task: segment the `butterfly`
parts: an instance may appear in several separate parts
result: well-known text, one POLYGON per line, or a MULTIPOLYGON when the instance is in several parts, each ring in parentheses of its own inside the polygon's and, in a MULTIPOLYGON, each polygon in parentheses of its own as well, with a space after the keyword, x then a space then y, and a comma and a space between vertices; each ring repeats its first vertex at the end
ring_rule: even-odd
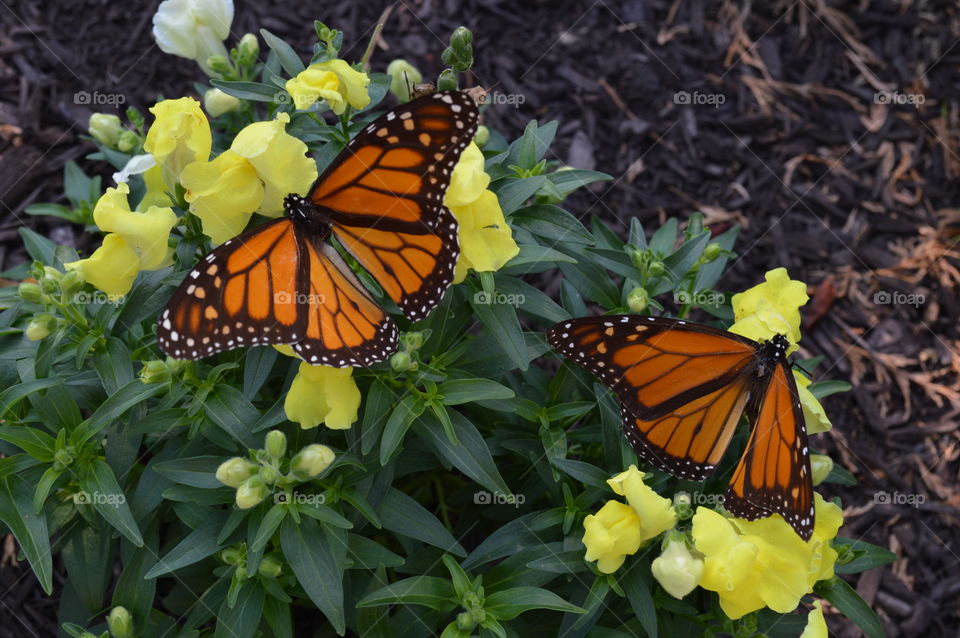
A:
POLYGON ((157 338, 161 350, 178 359, 196 359, 242 346, 288 343, 304 361, 338 367, 368 365, 384 359, 397 349, 398 327, 328 240, 332 237, 369 273, 412 322, 424 317, 437 305, 452 280, 459 251, 456 220, 442 203, 455 165, 476 131, 479 114, 475 101, 460 91, 444 91, 416 99, 380 116, 361 131, 318 178, 305 198, 292 193, 284 199, 285 216, 261 225, 215 248, 185 277, 158 320, 157 338))
POLYGON ((814 524, 813 490, 806 431, 794 377, 786 360, 788 341, 780 334, 763 344, 727 331, 681 320, 637 315, 613 315, 573 319, 556 325, 547 334, 552 347, 594 374, 615 393, 620 403, 625 436, 636 452, 658 468, 680 478, 699 481, 708 478, 716 469, 744 412, 752 418, 753 427, 745 452, 737 464, 724 497, 724 507, 736 516, 752 521, 778 512, 803 540, 810 540, 814 524))

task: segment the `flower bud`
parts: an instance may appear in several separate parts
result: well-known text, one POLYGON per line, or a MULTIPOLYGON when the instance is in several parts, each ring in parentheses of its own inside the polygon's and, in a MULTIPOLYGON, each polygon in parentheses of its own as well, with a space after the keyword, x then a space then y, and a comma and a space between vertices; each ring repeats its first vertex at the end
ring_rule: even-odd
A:
POLYGON ((680 520, 687 520, 693 516, 693 511, 692 500, 688 492, 680 491, 674 494, 673 501, 673 508, 680 520))
POLYGON ((632 290, 628 295, 627 304, 632 313, 642 313, 646 308, 649 300, 647 291, 644 288, 638 287, 632 290))
POLYGON ((122 132, 125 130, 120 119, 117 115, 102 113, 95 113, 90 116, 88 123, 88 132, 96 141, 105 146, 113 148, 115 147, 122 132))
POLYGON ((24 333, 27 339, 34 341, 39 341, 50 335, 56 328, 56 319, 51 315, 44 313, 35 316, 29 323, 24 333))
POLYGON ((278 459, 284 456, 287 448, 287 440, 285 434, 279 430, 272 430, 265 436, 265 449, 268 455, 274 459, 278 459))
POLYGON ((206 61, 206 67, 212 71, 222 75, 222 74, 231 72, 231 67, 229 62, 225 56, 217 54, 209 56, 206 61))
POLYGON ((258 466, 241 457, 234 457, 220 464, 216 472, 216 478, 223 484, 237 489, 257 471, 258 466))
POLYGON ((472 44, 473 36, 471 30, 466 27, 462 26, 454 30, 451 39, 451 44, 457 48, 463 48, 472 44))
POLYGON ((476 145, 482 148, 489 140, 490 135, 489 130, 486 126, 480 125, 478 127, 473 140, 476 145))
POLYGON ((241 509, 249 509, 257 505, 265 499, 267 494, 267 490, 262 480, 255 476, 248 479, 237 488, 236 497, 236 504, 241 509))
POLYGON ((316 476, 323 472, 331 465, 335 458, 335 454, 332 449, 325 445, 319 444, 311 444, 304 448, 295 456, 291 462, 291 470, 310 476, 316 476))
POLYGON ((417 331, 413 331, 405 334, 402 338, 402 342, 405 347, 410 350, 418 350, 423 346, 424 340, 424 336, 423 332, 417 331))
POLYGON ((82 288, 85 282, 79 270, 70 270, 60 278, 60 286, 63 295, 67 296, 75 294, 82 288))
POLYGON ((121 606, 118 606, 113 608, 107 618, 107 622, 110 633, 113 638, 133 638, 133 622, 132 617, 127 609, 121 606))
POLYGON ((702 259, 704 263, 708 263, 717 259, 723 251, 723 249, 719 243, 714 242, 707 245, 702 255, 702 259))
POLYGON ((40 287, 43 292, 47 294, 55 294, 60 292, 60 284, 59 280, 50 278, 44 278, 40 283, 40 287))
POLYGON ((221 552, 220 557, 223 562, 229 565, 236 565, 240 563, 243 558, 243 553, 237 547, 233 547, 225 549, 221 552))
POLYGON ((44 302, 44 294, 41 288, 38 284, 29 282, 22 282, 18 288, 18 295, 25 301, 32 303, 40 304, 44 302))
POLYGON ((834 465, 832 458, 826 455, 816 454, 811 454, 810 457, 812 483, 815 486, 820 484, 828 477, 832 470, 834 465))
POLYGON ((439 91, 454 90, 458 90, 458 83, 456 73, 451 69, 445 69, 439 76, 437 84, 437 88, 439 91))
POLYGON ((256 60, 259 53, 259 42, 256 36, 252 33, 246 33, 239 41, 237 48, 241 63, 249 64, 256 60))
POLYGON ((663 263, 659 261, 653 261, 649 266, 648 271, 651 276, 658 277, 664 274, 665 270, 665 267, 663 263))
POLYGON ((473 617, 473 614, 466 612, 460 612, 456 618, 456 626, 458 630, 468 632, 473 630, 476 626, 476 622, 473 617))
POLYGON ((282 563, 272 556, 263 556, 258 567, 258 571, 261 576, 272 579, 278 577, 282 572, 282 563))
POLYGON ((233 96, 226 93, 218 88, 214 88, 207 91, 204 95, 204 108, 211 117, 217 117, 225 113, 237 110, 241 105, 241 100, 233 96))
POLYGON ((60 281, 64 273, 51 266, 44 266, 43 270, 45 278, 49 278, 58 281, 60 281))
POLYGON ((279 477, 278 471, 274 467, 267 465, 260 467, 258 475, 265 485, 273 485, 279 477))
POLYGON ((120 136, 117 143, 117 149, 125 153, 132 151, 140 145, 141 141, 139 136, 132 131, 126 129, 120 136))
POLYGON ((153 360, 145 363, 140 372, 140 379, 145 384, 165 383, 170 380, 171 376, 170 371, 163 360, 153 360))
POLYGON ((422 81, 422 75, 418 69, 404 59, 395 59, 388 65, 386 73, 391 77, 390 91, 402 102, 410 101, 410 89, 422 81))
POLYGON ((390 356, 390 362, 391 368, 394 372, 399 373, 405 372, 411 368, 412 359, 409 353, 404 351, 399 351, 390 356))
POLYGON ((653 575, 665 590, 677 599, 681 599, 692 591, 698 585, 703 574, 704 564, 702 559, 694 556, 690 551, 682 534, 673 532, 668 538, 666 547, 658 557, 651 563, 651 571, 653 575))

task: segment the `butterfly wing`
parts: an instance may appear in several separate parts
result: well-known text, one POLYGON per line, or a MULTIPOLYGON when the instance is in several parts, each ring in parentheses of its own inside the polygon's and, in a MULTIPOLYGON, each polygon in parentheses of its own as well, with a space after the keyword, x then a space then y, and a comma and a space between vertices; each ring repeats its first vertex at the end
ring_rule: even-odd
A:
POLYGON ((405 104, 377 119, 356 136, 318 180, 310 196, 313 203, 329 212, 333 232, 343 245, 380 284, 388 295, 412 321, 422 318, 436 305, 451 282, 459 252, 456 221, 443 203, 453 169, 476 130, 479 112, 472 99, 460 91, 448 91, 426 96, 405 104))
POLYGON ((807 540, 811 537, 814 525, 813 489, 806 432, 794 378, 787 364, 781 361, 768 376, 760 381, 762 386, 752 400, 751 413, 756 415, 753 429, 745 452, 735 470, 724 499, 725 508, 736 516, 750 520, 778 513, 790 524, 802 539, 807 540))
POLYGON ((756 366, 758 344, 738 335, 706 326, 673 319, 627 315, 572 319, 554 326, 548 334, 548 341, 553 347, 597 376, 616 393, 621 403, 632 415, 647 421, 654 421, 671 414, 692 402, 748 376, 756 366))
POLYGON ((307 362, 337 367, 368 365, 383 360, 396 349, 398 341, 397 326, 373 299, 333 247, 322 241, 306 240, 310 277, 305 297, 300 300, 305 309, 306 325, 302 340, 293 344, 293 350, 307 362))
POLYGON ((298 239, 293 223, 287 218, 265 224, 214 249, 186 276, 159 319, 157 334, 159 346, 167 355, 181 359, 196 359, 241 346, 295 341, 306 330, 306 315, 299 310, 296 302, 306 281, 306 248, 298 239))

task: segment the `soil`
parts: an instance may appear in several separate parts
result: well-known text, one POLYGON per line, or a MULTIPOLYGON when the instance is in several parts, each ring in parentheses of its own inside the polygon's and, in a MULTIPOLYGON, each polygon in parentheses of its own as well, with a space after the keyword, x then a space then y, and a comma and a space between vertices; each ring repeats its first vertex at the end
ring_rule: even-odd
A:
MULTIPOLYGON (((291 42, 305 58, 312 47, 314 18, 347 33, 342 58, 359 59, 384 8, 393 7, 372 60, 376 71, 403 56, 435 78, 448 34, 461 23, 473 29, 477 64, 469 81, 505 96, 484 113, 487 124, 514 138, 531 117, 561 122, 550 159, 611 174, 614 180, 572 197, 567 207, 580 217, 597 214, 624 230, 634 215, 650 230, 671 215, 684 219, 699 209, 716 230, 742 225, 736 260, 721 285, 732 292, 756 284, 766 270, 780 266, 811 286, 801 356, 824 355, 816 378, 849 380, 855 389, 824 401, 835 428, 811 441, 857 478, 855 487, 823 486, 824 494, 843 498, 846 535, 890 548, 900 558, 889 566, 851 578, 851 583, 879 613, 890 636, 955 636, 960 620, 960 441, 956 425, 960 407, 960 299, 958 92, 960 85, 960 10, 953 0, 812 0, 757 2, 694 0, 503 2, 497 0, 291 3, 237 2, 231 44, 246 32, 265 28, 291 42)), ((93 244, 79 227, 23 213, 32 202, 62 201, 62 165, 71 158, 109 183, 109 166, 83 158, 94 148, 81 138, 92 111, 112 111, 117 100, 145 111, 158 97, 190 94, 199 75, 195 63, 161 53, 150 36, 155 3, 95 0, 39 3, 8 0, 0 9, 0 263, 6 269, 26 259, 16 230, 23 225, 85 251, 93 244)), ((45 596, 25 565, 5 561, 0 572, 0 636, 54 636, 57 600, 45 596)), ((848 638, 861 633, 826 605, 831 631, 848 638)), ((5 557, 16 554, 9 538, 5 557)))

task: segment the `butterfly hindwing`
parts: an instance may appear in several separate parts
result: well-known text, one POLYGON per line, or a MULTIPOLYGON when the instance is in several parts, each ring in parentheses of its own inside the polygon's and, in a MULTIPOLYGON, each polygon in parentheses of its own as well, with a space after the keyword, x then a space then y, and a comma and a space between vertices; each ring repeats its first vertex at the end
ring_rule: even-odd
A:
POLYGON ((422 318, 436 305, 451 282, 459 253, 456 221, 443 203, 454 167, 476 131, 479 113, 472 99, 460 91, 447 91, 426 96, 399 107, 374 121, 355 137, 320 177, 310 196, 311 201, 329 214, 333 231, 339 241, 381 285, 387 294, 412 321, 422 318))
POLYGON ((306 315, 300 311, 296 301, 306 282, 306 247, 298 242, 294 225, 289 219, 280 219, 258 227, 217 247, 203 259, 187 274, 159 319, 157 335, 160 348, 171 356, 182 359, 197 359, 237 347, 273 343, 290 343, 306 330, 306 315))
POLYGON ((793 375, 786 363, 782 360, 765 380, 765 386, 755 396, 751 410, 755 421, 746 449, 735 470, 724 499, 725 508, 737 516, 751 520, 777 512, 791 525, 804 540, 809 540, 814 526, 813 488, 806 431, 793 375))

